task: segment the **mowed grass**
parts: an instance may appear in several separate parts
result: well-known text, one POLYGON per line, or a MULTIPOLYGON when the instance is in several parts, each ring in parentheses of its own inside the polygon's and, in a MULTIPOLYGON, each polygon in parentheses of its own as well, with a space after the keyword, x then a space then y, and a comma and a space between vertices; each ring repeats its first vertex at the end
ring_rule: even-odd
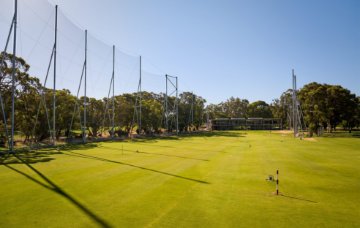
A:
POLYGON ((217 132, 194 136, 164 139, 142 140, 130 142, 107 142, 74 146, 57 150, 46 150, 19 155, 21 161, 11 157, 2 159, 0 167, 0 227, 173 227, 360 227, 360 138, 317 138, 313 141, 295 139, 290 135, 265 131, 233 132, 217 132), (274 195, 275 183, 264 180, 270 175, 274 175, 278 168, 280 172, 280 196, 274 195))

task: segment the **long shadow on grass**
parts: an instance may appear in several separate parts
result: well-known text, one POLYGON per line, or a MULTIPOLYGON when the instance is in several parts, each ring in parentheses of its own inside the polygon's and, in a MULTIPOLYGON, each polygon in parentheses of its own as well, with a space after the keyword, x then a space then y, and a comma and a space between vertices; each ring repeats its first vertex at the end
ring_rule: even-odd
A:
POLYGON ((355 131, 355 132, 350 133, 346 132, 339 132, 325 133, 321 136, 319 137, 328 138, 355 138, 360 139, 360 132, 355 131))
POLYGON ((166 175, 182 179, 199 183, 204 184, 211 184, 208 182, 196 179, 185 177, 178 175, 170 173, 157 170, 149 168, 147 168, 135 165, 128 163, 111 160, 94 156, 82 154, 80 153, 69 151, 67 153, 63 153, 70 156, 73 156, 83 158, 96 160, 113 163, 123 165, 128 166, 139 169, 149 171, 166 175))
POLYGON ((170 157, 174 157, 178 158, 194 160, 203 161, 210 161, 206 159, 194 158, 188 157, 175 155, 165 154, 150 152, 135 150, 123 149, 119 149, 103 146, 101 147, 104 148, 113 150, 122 151, 134 152, 143 154, 156 155, 170 157))
POLYGON ((101 227, 107 227, 105 228, 111 227, 107 222, 98 216, 89 209, 76 200, 76 199, 67 193, 61 188, 47 177, 28 163, 20 157, 17 156, 17 155, 13 155, 17 158, 24 164, 33 171, 47 183, 48 184, 45 184, 25 173, 8 165, 9 164, 2 164, 6 167, 20 174, 38 184, 43 187, 56 193, 62 196, 68 200, 85 214, 94 221, 101 227))
POLYGON ((287 198, 289 198, 297 200, 309 202, 314 203, 318 203, 315 201, 310 200, 297 197, 286 195, 282 194, 278 194, 281 196, 287 198))

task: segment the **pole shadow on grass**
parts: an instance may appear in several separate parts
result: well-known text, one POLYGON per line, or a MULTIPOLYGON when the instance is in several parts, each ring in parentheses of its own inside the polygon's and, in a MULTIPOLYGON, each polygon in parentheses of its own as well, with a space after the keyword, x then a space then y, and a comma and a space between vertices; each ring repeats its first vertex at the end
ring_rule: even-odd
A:
POLYGON ((101 227, 107 228, 111 227, 108 223, 82 204, 73 197, 66 192, 42 173, 36 169, 20 157, 18 157, 15 153, 14 156, 20 160, 22 164, 26 165, 29 168, 45 181, 48 184, 45 184, 40 181, 21 171, 7 164, 3 164, 3 165, 11 170, 15 171, 16 173, 20 174, 38 184, 43 187, 56 193, 67 199, 69 201, 95 222, 101 227))
POLYGON ((280 194, 278 195, 283 197, 297 200, 304 201, 312 203, 316 203, 318 202, 314 201, 302 198, 291 196, 280 193, 280 194))
POLYGON ((104 146, 101 147, 104 148, 113 150, 122 151, 134 152, 143 154, 156 155, 170 157, 174 157, 178 158, 194 160, 203 161, 210 161, 206 159, 194 158, 188 157, 175 155, 165 154, 150 152, 136 150, 122 149, 112 148, 104 146))
POLYGON ((179 178, 185 180, 191 181, 203 184, 210 184, 209 182, 192 178, 182 176, 166 172, 140 166, 135 165, 128 163, 111 160, 94 156, 82 154, 80 153, 69 151, 67 153, 63 153, 70 156, 73 156, 83 158, 96 160, 113 163, 123 165, 128 166, 139 169, 153 172, 157 173, 174 177, 179 178))

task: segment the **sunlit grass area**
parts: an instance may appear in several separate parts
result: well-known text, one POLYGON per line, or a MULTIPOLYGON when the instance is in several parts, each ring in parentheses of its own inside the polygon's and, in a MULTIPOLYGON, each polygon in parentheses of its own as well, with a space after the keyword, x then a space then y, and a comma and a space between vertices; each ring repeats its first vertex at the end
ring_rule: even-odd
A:
POLYGON ((289 134, 264 131, 239 131, 237 132, 216 132, 190 136, 117 142, 105 142, 94 144, 63 146, 59 149, 47 149, 1 157, 0 174, 1 190, 0 227, 165 227, 255 227, 308 227, 312 226, 341 227, 360 227, 360 139, 356 137, 345 137, 317 138, 310 140, 295 139, 289 134), (265 180, 271 175, 275 176, 275 170, 279 170, 280 195, 275 195, 275 182, 265 180))

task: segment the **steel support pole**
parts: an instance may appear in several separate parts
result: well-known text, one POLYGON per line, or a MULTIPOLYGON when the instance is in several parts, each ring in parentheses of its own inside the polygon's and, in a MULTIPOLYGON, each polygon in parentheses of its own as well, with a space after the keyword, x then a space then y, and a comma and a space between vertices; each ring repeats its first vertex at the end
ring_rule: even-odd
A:
POLYGON ((17 21, 17 0, 15 0, 15 5, 14 22, 13 20, 14 26, 13 49, 12 68, 12 106, 11 111, 12 109, 11 120, 11 139, 10 152, 13 153, 14 151, 14 140, 15 114, 15 83, 16 63, 16 47, 17 21))
POLYGON ((294 133, 295 137, 297 137, 299 128, 298 119, 298 109, 297 105, 296 88, 296 76, 294 72, 293 71, 294 79, 294 92, 293 90, 294 96, 294 133))
POLYGON ((84 99, 83 103, 84 107, 84 115, 83 113, 84 122, 82 131, 83 135, 83 143, 86 143, 86 138, 87 114, 87 93, 87 30, 85 30, 85 54, 84 71, 84 99))
POLYGON ((57 21, 58 5, 56 5, 55 8, 55 33, 54 52, 54 72, 53 91, 53 133, 52 135, 53 145, 56 145, 56 72, 57 54, 57 21))
POLYGON ((112 128, 111 135, 112 133, 112 138, 114 138, 114 129, 115 125, 114 121, 115 113, 115 105, 114 98, 115 100, 114 91, 114 86, 115 82, 114 82, 115 66, 115 45, 113 45, 113 64, 112 81, 112 88, 113 92, 112 97, 112 128))
POLYGON ((297 132, 296 128, 297 130, 296 117, 296 106, 295 101, 296 103, 295 98, 296 100, 295 95, 295 77, 294 70, 292 70, 292 90, 293 88, 292 95, 292 117, 293 125, 294 137, 296 137, 297 132))
POLYGON ((178 77, 176 77, 176 134, 180 133, 179 132, 178 125, 178 77))
POLYGON ((140 55, 140 66, 139 73, 140 71, 139 75, 140 73, 139 77, 140 75, 139 84, 140 93, 139 100, 139 132, 141 135, 142 127, 142 85, 141 87, 142 81, 142 59, 140 55))
POLYGON ((192 91, 192 96, 191 111, 191 124, 193 127, 194 123, 194 106, 195 96, 193 92, 192 91))
POLYGON ((168 120, 168 76, 167 74, 165 75, 166 79, 166 86, 165 101, 165 123, 167 124, 165 124, 167 132, 169 131, 168 120))

